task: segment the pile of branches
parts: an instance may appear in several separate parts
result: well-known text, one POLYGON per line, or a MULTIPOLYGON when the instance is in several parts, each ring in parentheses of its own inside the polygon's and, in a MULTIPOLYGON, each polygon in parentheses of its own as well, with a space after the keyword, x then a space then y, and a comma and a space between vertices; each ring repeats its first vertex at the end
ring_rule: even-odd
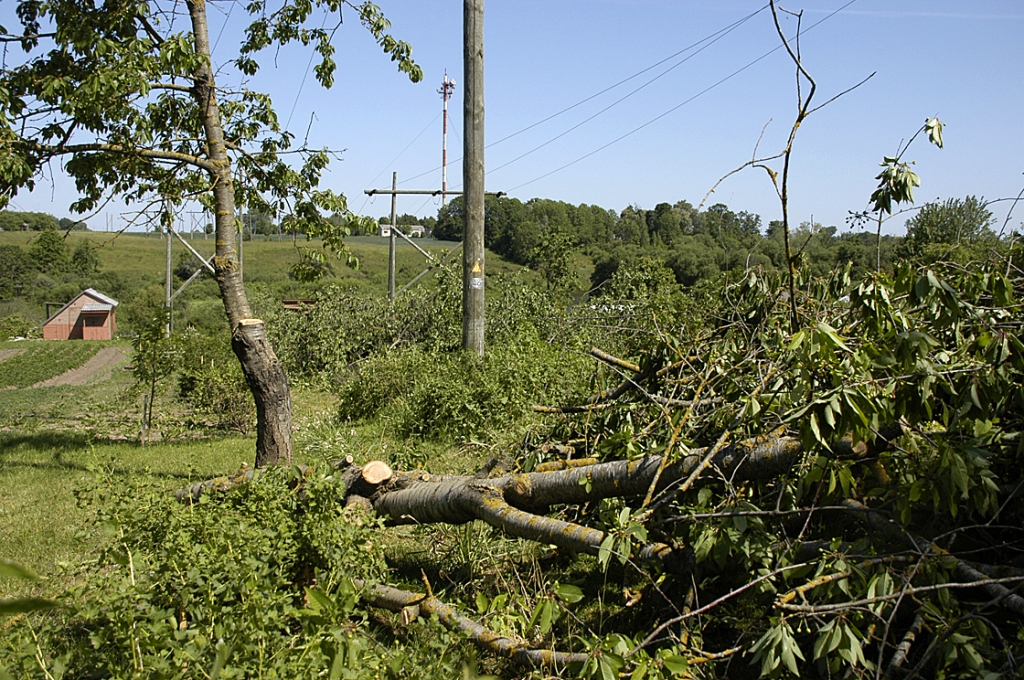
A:
MULTIPOLYGON (((1024 348, 1014 280, 994 271, 904 270, 890 279, 880 275, 854 287, 841 278, 803 284, 802 321, 794 332, 780 307, 777 283, 753 273, 726 293, 726 303, 708 311, 702 336, 686 339, 667 335, 634 361, 592 349, 608 384, 582 403, 534 406, 540 421, 517 457, 494 461, 474 476, 450 476, 392 469, 383 461, 338 463, 345 491, 339 501, 356 513, 375 513, 391 525, 483 522, 508 535, 554 547, 560 554, 592 556, 594 568, 616 573, 623 585, 623 601, 602 606, 644 610, 635 623, 585 642, 551 635, 543 645, 493 630, 435 595, 376 583, 358 583, 367 604, 401 612, 403 619, 429 613, 485 648, 528 665, 575 669, 586 675, 689 668, 692 674, 741 676, 752 661, 761 674, 830 675, 844 669, 856 676, 905 677, 1016 671, 1023 651, 1018 633, 1024 612, 1024 541, 1020 455, 1024 348)), ((180 496, 193 499, 205 489, 196 486, 180 496)))

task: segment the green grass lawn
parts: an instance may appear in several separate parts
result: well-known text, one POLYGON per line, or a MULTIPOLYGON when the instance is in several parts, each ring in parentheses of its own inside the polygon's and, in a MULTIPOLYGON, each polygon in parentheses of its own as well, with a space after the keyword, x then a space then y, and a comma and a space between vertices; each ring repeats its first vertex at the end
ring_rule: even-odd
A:
MULTIPOLYGON (((141 402, 131 390, 134 376, 128 371, 116 370, 108 379, 84 386, 36 387, 0 390, 0 506, 0 556, 26 566, 51 580, 36 584, 0 579, 0 598, 28 594, 54 594, 69 582, 61 565, 77 566, 90 559, 100 537, 89 531, 91 511, 79 507, 75 493, 94 484, 99 477, 156 484, 167 489, 168 502, 174 502, 172 491, 191 483, 236 471, 243 462, 251 465, 255 454, 255 434, 246 436, 211 428, 182 427, 178 421, 189 416, 175 399, 171 383, 158 393, 156 412, 164 439, 143 445, 138 442, 141 402)), ((462 450, 426 442, 397 442, 388 438, 386 424, 352 425, 337 422, 335 396, 309 388, 293 388, 295 462, 306 464, 352 455, 360 462, 382 458, 397 468, 423 467, 435 471, 469 471, 486 452, 462 450)), ((3 343, 4 348, 26 343, 3 343)))
MULTIPOLYGON (((13 431, 0 432, 0 484, 5 490, 0 503, 0 546, 4 557, 29 567, 44 575, 52 574, 59 565, 87 559, 91 544, 83 530, 89 517, 76 503, 75 492, 86 487, 96 475, 113 476, 121 479, 146 478, 167 486, 169 494, 175 488, 236 469, 253 455, 254 441, 248 437, 225 437, 214 440, 155 444, 141 446, 136 443, 102 443, 89 435, 67 431, 39 430, 30 433, 13 431)), ((0 591, 7 590, 1 580, 0 591)))

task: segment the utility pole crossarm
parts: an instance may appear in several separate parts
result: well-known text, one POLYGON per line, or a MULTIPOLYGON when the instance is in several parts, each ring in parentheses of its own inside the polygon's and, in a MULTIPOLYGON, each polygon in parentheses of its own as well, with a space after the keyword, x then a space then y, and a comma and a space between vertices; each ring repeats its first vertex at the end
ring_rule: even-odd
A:
POLYGON ((192 252, 192 254, 202 262, 204 267, 212 274, 217 274, 211 263, 213 256, 211 255, 209 259, 203 256, 182 237, 178 231, 172 227, 170 227, 170 231, 186 248, 192 252))

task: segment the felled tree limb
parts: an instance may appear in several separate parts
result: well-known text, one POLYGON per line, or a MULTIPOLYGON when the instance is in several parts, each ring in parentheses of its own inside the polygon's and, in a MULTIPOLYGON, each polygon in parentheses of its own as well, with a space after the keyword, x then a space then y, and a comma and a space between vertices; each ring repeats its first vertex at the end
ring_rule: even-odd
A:
MULTIPOLYGON (((612 497, 642 497, 656 480, 659 489, 685 478, 706 456, 707 450, 699 448, 682 460, 664 466, 662 457, 652 456, 633 461, 619 461, 541 472, 525 473, 487 479, 461 476, 434 476, 426 478, 420 473, 399 474, 389 485, 380 489, 371 499, 376 512, 393 524, 412 523, 460 523, 481 520, 508 534, 589 554, 597 554, 608 535, 602 531, 542 515, 551 505, 584 503, 612 497)), ((736 479, 774 477, 789 469, 801 457, 803 449, 797 439, 781 436, 766 436, 740 442, 724 447, 711 458, 712 463, 736 479)), ((640 559, 656 559, 670 568, 679 564, 682 557, 667 544, 652 543, 641 546, 640 559)))
POLYGON ((550 472, 594 465, 599 461, 595 458, 589 457, 578 459, 566 459, 541 463, 536 466, 535 472, 550 472))
POLYGON ((608 364, 636 373, 640 373, 641 369, 638 365, 623 359, 618 358, 603 351, 596 347, 592 347, 590 351, 590 355, 608 364))
MULTIPOLYGON (((426 523, 442 522, 461 523, 477 519, 476 511, 470 508, 477 500, 467 501, 462 495, 467 488, 497 490, 510 506, 531 512, 557 504, 577 504, 615 497, 643 497, 663 460, 660 456, 650 456, 631 461, 615 461, 547 472, 522 473, 489 479, 455 476, 433 476, 427 483, 416 473, 397 476, 393 485, 373 499, 376 512, 398 521, 426 523)), ((802 457, 803 447, 794 437, 780 436, 749 439, 726 446, 713 457, 711 464, 736 480, 773 478, 790 469, 802 457)), ((705 456, 707 449, 693 449, 687 457, 666 466, 658 488, 683 480, 705 456)))
POLYGON ((883 678, 885 680, 893 677, 905 661, 911 647, 924 625, 925 621, 920 609, 916 614, 911 625, 903 637, 886 668, 883 678))
POLYGON ((560 669, 574 663, 584 663, 588 658, 586 654, 558 652, 528 647, 525 642, 512 640, 493 631, 460 613, 456 609, 433 596, 415 593, 383 585, 355 582, 363 600, 372 606, 403 613, 414 611, 427 615, 436 615, 441 623, 449 629, 464 632, 480 647, 525 665, 555 669, 560 669))
MULTIPOLYGON (((652 374, 648 371, 644 371, 636 364, 613 356, 595 347, 590 350, 591 355, 608 364, 634 372, 633 376, 625 380, 615 388, 601 391, 589 397, 584 405, 570 406, 552 406, 534 405, 533 411, 544 413, 575 413, 600 410, 611 407, 608 403, 639 387, 651 378, 660 379, 670 372, 696 360, 698 357, 691 356, 662 368, 652 374)), ((655 394, 646 393, 647 396, 656 403, 667 406, 690 406, 693 402, 673 399, 655 394)))
POLYGON ((199 482, 187 487, 176 490, 175 497, 180 502, 190 501, 198 502, 203 493, 214 491, 224 491, 232 487, 249 482, 259 473, 257 469, 250 468, 244 461, 238 471, 232 474, 199 482))
POLYGON ((954 571, 954 576, 963 583, 984 582, 979 584, 992 598, 1000 598, 1000 603, 1018 615, 1024 617, 1024 599, 999 583, 992 583, 992 579, 988 579, 985 574, 973 568, 962 561, 958 561, 954 571))
MULTIPOLYGON (((999 583, 995 583, 982 572, 957 559, 953 573, 955 578, 963 584, 976 584, 982 588, 998 602, 1020 616, 1024 616, 1024 598, 999 583)), ((909 542, 914 549, 924 554, 937 554, 945 552, 925 539, 905 533, 891 520, 855 500, 847 499, 841 503, 848 507, 865 511, 861 515, 873 529, 888 535, 891 540, 909 542)))

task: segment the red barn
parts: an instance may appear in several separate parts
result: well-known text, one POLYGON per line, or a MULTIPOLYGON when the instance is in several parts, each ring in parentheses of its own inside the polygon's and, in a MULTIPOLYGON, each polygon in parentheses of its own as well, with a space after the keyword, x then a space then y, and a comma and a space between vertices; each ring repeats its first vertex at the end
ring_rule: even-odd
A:
POLYGON ((43 339, 50 340, 84 339, 89 340, 111 340, 116 332, 115 312, 118 302, 91 288, 82 292, 49 318, 43 325, 43 339))

